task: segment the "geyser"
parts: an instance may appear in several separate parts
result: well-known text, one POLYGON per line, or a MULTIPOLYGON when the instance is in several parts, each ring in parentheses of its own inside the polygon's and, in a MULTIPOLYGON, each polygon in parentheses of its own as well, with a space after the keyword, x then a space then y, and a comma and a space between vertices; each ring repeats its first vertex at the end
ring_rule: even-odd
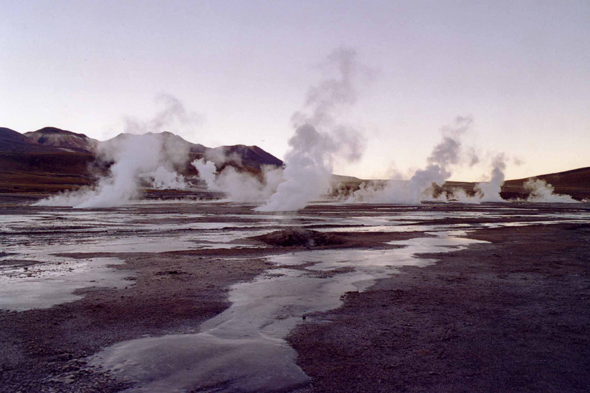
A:
POLYGON ((323 80, 308 91, 305 106, 306 112, 296 112, 292 118, 295 133, 289 141, 289 150, 285 157, 284 181, 278 187, 267 203, 256 209, 260 211, 292 211, 302 209, 311 201, 317 199, 328 190, 334 161, 338 159, 343 159, 350 162, 358 161, 361 157, 364 149, 364 140, 358 131, 348 126, 337 123, 336 119, 340 111, 351 107, 356 101, 355 80, 359 70, 356 51, 350 49, 341 48, 332 53, 328 58, 328 65, 337 67, 339 78, 323 80))
POLYGON ((151 180, 154 187, 159 188, 185 188, 184 178, 175 172, 175 166, 184 166, 188 158, 189 148, 183 140, 170 133, 154 133, 171 124, 178 123, 185 125, 190 124, 193 116, 185 110, 180 101, 170 96, 161 96, 160 100, 164 102, 165 108, 161 111, 151 120, 144 122, 140 122, 136 120, 127 120, 126 129, 127 134, 122 134, 111 140, 99 144, 97 150, 97 158, 105 162, 112 162, 109 175, 100 178, 98 184, 92 188, 84 188, 77 191, 64 193, 47 198, 35 204, 43 206, 72 206, 76 208, 102 208, 120 206, 139 196, 139 183, 142 178, 151 180), (135 135, 138 131, 147 133, 143 135, 135 135))

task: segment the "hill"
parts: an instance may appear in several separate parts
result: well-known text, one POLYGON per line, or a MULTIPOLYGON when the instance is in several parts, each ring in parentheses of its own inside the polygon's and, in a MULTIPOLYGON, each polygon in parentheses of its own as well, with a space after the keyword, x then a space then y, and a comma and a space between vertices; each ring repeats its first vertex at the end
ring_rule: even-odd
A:
POLYGON ((57 150, 51 147, 42 145, 24 135, 21 134, 11 129, 0 127, 0 153, 11 153, 52 152, 56 152, 57 150))
MULTIPOLYGON (((535 178, 545 181, 554 187, 555 193, 569 195, 576 199, 590 199, 590 167, 576 169, 562 172, 536 176, 535 178)), ((502 188, 501 195, 505 198, 522 198, 529 194, 524 188, 524 184, 529 178, 518 179, 506 181, 502 188)))
MULTIPOLYGON (((526 199, 531 192, 524 187, 525 183, 531 179, 538 179, 546 182, 554 188, 554 193, 568 195, 575 199, 579 200, 590 199, 590 167, 587 167, 556 173, 540 175, 528 178, 516 179, 506 181, 501 188, 500 196, 505 200, 526 199)), ((452 192, 453 189, 462 189, 469 195, 475 195, 475 187, 477 183, 473 182, 461 182, 451 181, 445 183, 441 190, 452 192)))
POLYGON ((141 143, 143 138, 150 137, 154 137, 167 149, 176 150, 184 152, 189 152, 195 154, 204 154, 209 148, 202 145, 189 142, 174 133, 165 131, 160 133, 154 133, 150 132, 145 134, 136 134, 122 133, 108 140, 100 142, 98 144, 100 150, 115 150, 124 143, 131 141, 132 142, 141 143))
POLYGON ((281 166, 284 165, 282 161, 257 146, 235 145, 223 146, 211 149, 207 149, 204 154, 207 159, 215 162, 218 167, 223 166, 224 163, 231 163, 235 166, 245 166, 254 168, 260 170, 263 165, 281 166))
POLYGON ((95 151, 98 141, 94 139, 90 138, 85 135, 53 127, 46 127, 39 130, 25 133, 24 136, 40 145, 58 148, 67 151, 76 152, 91 153, 95 151))
POLYGON ((0 193, 25 194, 33 196, 74 189, 95 183, 99 175, 105 175, 113 162, 111 154, 127 142, 142 144, 141 138, 157 138, 167 154, 185 157, 184 164, 174 168, 183 175, 196 175, 197 171, 190 163, 196 159, 204 158, 215 162, 219 171, 228 165, 255 174, 260 172, 263 165, 282 166, 282 161, 257 146, 236 145, 211 148, 198 144, 194 144, 171 132, 153 133, 138 135, 124 133, 106 141, 98 141, 83 134, 52 127, 47 127, 23 134, 8 128, 0 128, 0 193))

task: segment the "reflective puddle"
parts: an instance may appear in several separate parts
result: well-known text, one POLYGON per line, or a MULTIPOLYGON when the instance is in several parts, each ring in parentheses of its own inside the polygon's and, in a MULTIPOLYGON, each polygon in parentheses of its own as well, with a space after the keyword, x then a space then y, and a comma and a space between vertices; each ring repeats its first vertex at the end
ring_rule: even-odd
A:
POLYGON ((48 256, 42 262, 17 260, 12 262, 0 259, 3 263, 0 267, 0 308, 15 311, 23 311, 38 308, 48 308, 58 304, 79 300, 82 296, 74 294, 75 290, 84 288, 93 287, 122 288, 130 284, 126 278, 135 275, 128 271, 114 269, 108 266, 124 264, 124 261, 116 258, 99 258, 81 259, 63 258, 48 256))

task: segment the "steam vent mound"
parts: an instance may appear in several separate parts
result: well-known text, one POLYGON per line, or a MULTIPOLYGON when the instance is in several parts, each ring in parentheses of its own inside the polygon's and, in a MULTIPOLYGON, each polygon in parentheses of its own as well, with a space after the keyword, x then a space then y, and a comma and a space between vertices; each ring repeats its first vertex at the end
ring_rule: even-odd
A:
POLYGON ((340 237, 311 230, 297 229, 286 229, 255 237, 253 238, 269 245, 279 247, 317 247, 343 244, 344 240, 340 237))

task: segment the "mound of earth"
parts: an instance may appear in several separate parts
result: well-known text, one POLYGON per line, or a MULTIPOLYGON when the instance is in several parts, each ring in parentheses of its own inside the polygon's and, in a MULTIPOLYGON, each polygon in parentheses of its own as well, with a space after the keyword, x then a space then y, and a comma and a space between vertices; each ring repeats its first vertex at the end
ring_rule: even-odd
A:
POLYGON ((334 235, 311 230, 299 229, 287 229, 273 232, 252 238, 272 246, 281 247, 317 247, 335 245, 339 245, 344 243, 344 239, 334 235))

